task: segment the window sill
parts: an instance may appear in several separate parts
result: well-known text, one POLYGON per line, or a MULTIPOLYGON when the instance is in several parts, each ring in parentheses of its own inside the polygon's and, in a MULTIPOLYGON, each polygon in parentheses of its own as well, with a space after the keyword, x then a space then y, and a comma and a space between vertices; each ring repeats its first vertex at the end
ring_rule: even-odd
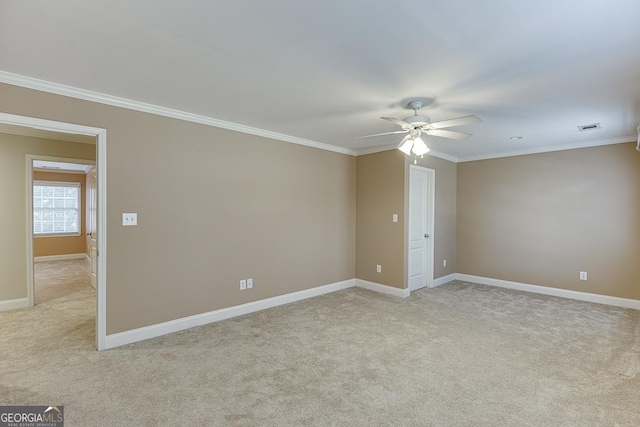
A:
POLYGON ((56 233, 54 234, 34 234, 33 238, 49 238, 54 237, 52 238, 71 237, 80 237, 84 235, 81 233, 56 233))

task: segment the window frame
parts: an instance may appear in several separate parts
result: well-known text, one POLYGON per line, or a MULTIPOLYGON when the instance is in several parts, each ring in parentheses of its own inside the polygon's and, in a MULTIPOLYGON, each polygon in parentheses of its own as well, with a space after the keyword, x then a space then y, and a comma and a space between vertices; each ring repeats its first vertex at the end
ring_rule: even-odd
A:
POLYGON ((66 237, 80 237, 83 235, 82 230, 82 182, 66 181, 55 181, 33 180, 32 187, 32 216, 33 238, 66 237), (37 233, 35 230, 35 213, 36 209, 34 200, 35 196, 35 186, 64 187, 76 188, 78 196, 77 199, 77 227, 78 231, 74 232, 63 232, 41 233, 37 233))

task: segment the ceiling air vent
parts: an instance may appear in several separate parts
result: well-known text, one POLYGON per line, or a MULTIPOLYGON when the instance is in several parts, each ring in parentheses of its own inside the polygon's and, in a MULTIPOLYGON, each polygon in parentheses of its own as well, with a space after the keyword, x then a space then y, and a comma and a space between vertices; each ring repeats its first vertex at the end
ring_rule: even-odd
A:
POLYGON ((586 125, 578 126, 579 131, 585 131, 599 129, 601 128, 600 123, 593 123, 595 124, 590 124, 586 125))

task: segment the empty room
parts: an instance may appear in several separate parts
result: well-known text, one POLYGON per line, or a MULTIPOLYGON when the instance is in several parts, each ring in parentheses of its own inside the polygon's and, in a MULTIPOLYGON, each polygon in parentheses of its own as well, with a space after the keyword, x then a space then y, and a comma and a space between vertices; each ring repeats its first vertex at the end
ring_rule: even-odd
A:
POLYGON ((639 2, 630 0, 509 2, 464 0, 410 2, 185 1, 33 2, 10 0, 0 4, 0 392, 0 425, 95 426, 136 425, 261 426, 459 426, 640 425, 640 59, 639 2))

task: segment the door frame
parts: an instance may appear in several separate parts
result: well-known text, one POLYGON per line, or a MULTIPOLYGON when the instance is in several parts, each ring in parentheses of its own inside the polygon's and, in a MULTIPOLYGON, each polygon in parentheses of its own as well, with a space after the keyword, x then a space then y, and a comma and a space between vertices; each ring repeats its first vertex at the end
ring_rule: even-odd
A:
MULTIPOLYGON (((106 213, 107 209, 107 136, 106 129, 17 115, 9 114, 0 112, 0 123, 62 133, 92 136, 96 138, 97 192, 98 268, 96 291, 96 346, 99 351, 105 349, 106 335, 106 305, 107 229, 106 213)), ((27 290, 29 305, 33 306, 33 248, 32 197, 27 197, 27 290)), ((27 156, 27 163, 31 165, 27 169, 27 194, 32 194, 32 160, 27 156)))
POLYGON ((96 290, 97 276, 97 237, 94 238, 94 234, 97 236, 97 208, 98 204, 97 199, 97 168, 95 165, 85 175, 85 195, 87 199, 85 206, 85 219, 86 217, 85 231, 90 230, 90 235, 86 232, 85 239, 88 248, 87 252, 91 266, 91 285, 96 290), (96 252, 95 261, 93 258, 93 250, 95 248, 96 252), (95 280, 94 277, 94 260, 95 262, 95 280), (92 188, 95 180, 95 189, 92 188), (95 245, 92 243, 95 239, 95 245))
POLYGON ((410 241, 409 234, 412 219, 409 207, 411 202, 411 178, 414 171, 424 172, 427 178, 426 189, 427 194, 425 195, 427 204, 427 232, 430 236, 427 240, 427 247, 428 255, 425 265, 428 272, 425 272, 426 280, 426 287, 433 288, 435 260, 435 236, 434 232, 435 228, 435 170, 411 164, 409 170, 407 188, 408 197, 406 206, 407 218, 407 226, 405 236, 406 269, 405 273, 406 281, 406 288, 411 292, 409 287, 410 257, 410 241))

